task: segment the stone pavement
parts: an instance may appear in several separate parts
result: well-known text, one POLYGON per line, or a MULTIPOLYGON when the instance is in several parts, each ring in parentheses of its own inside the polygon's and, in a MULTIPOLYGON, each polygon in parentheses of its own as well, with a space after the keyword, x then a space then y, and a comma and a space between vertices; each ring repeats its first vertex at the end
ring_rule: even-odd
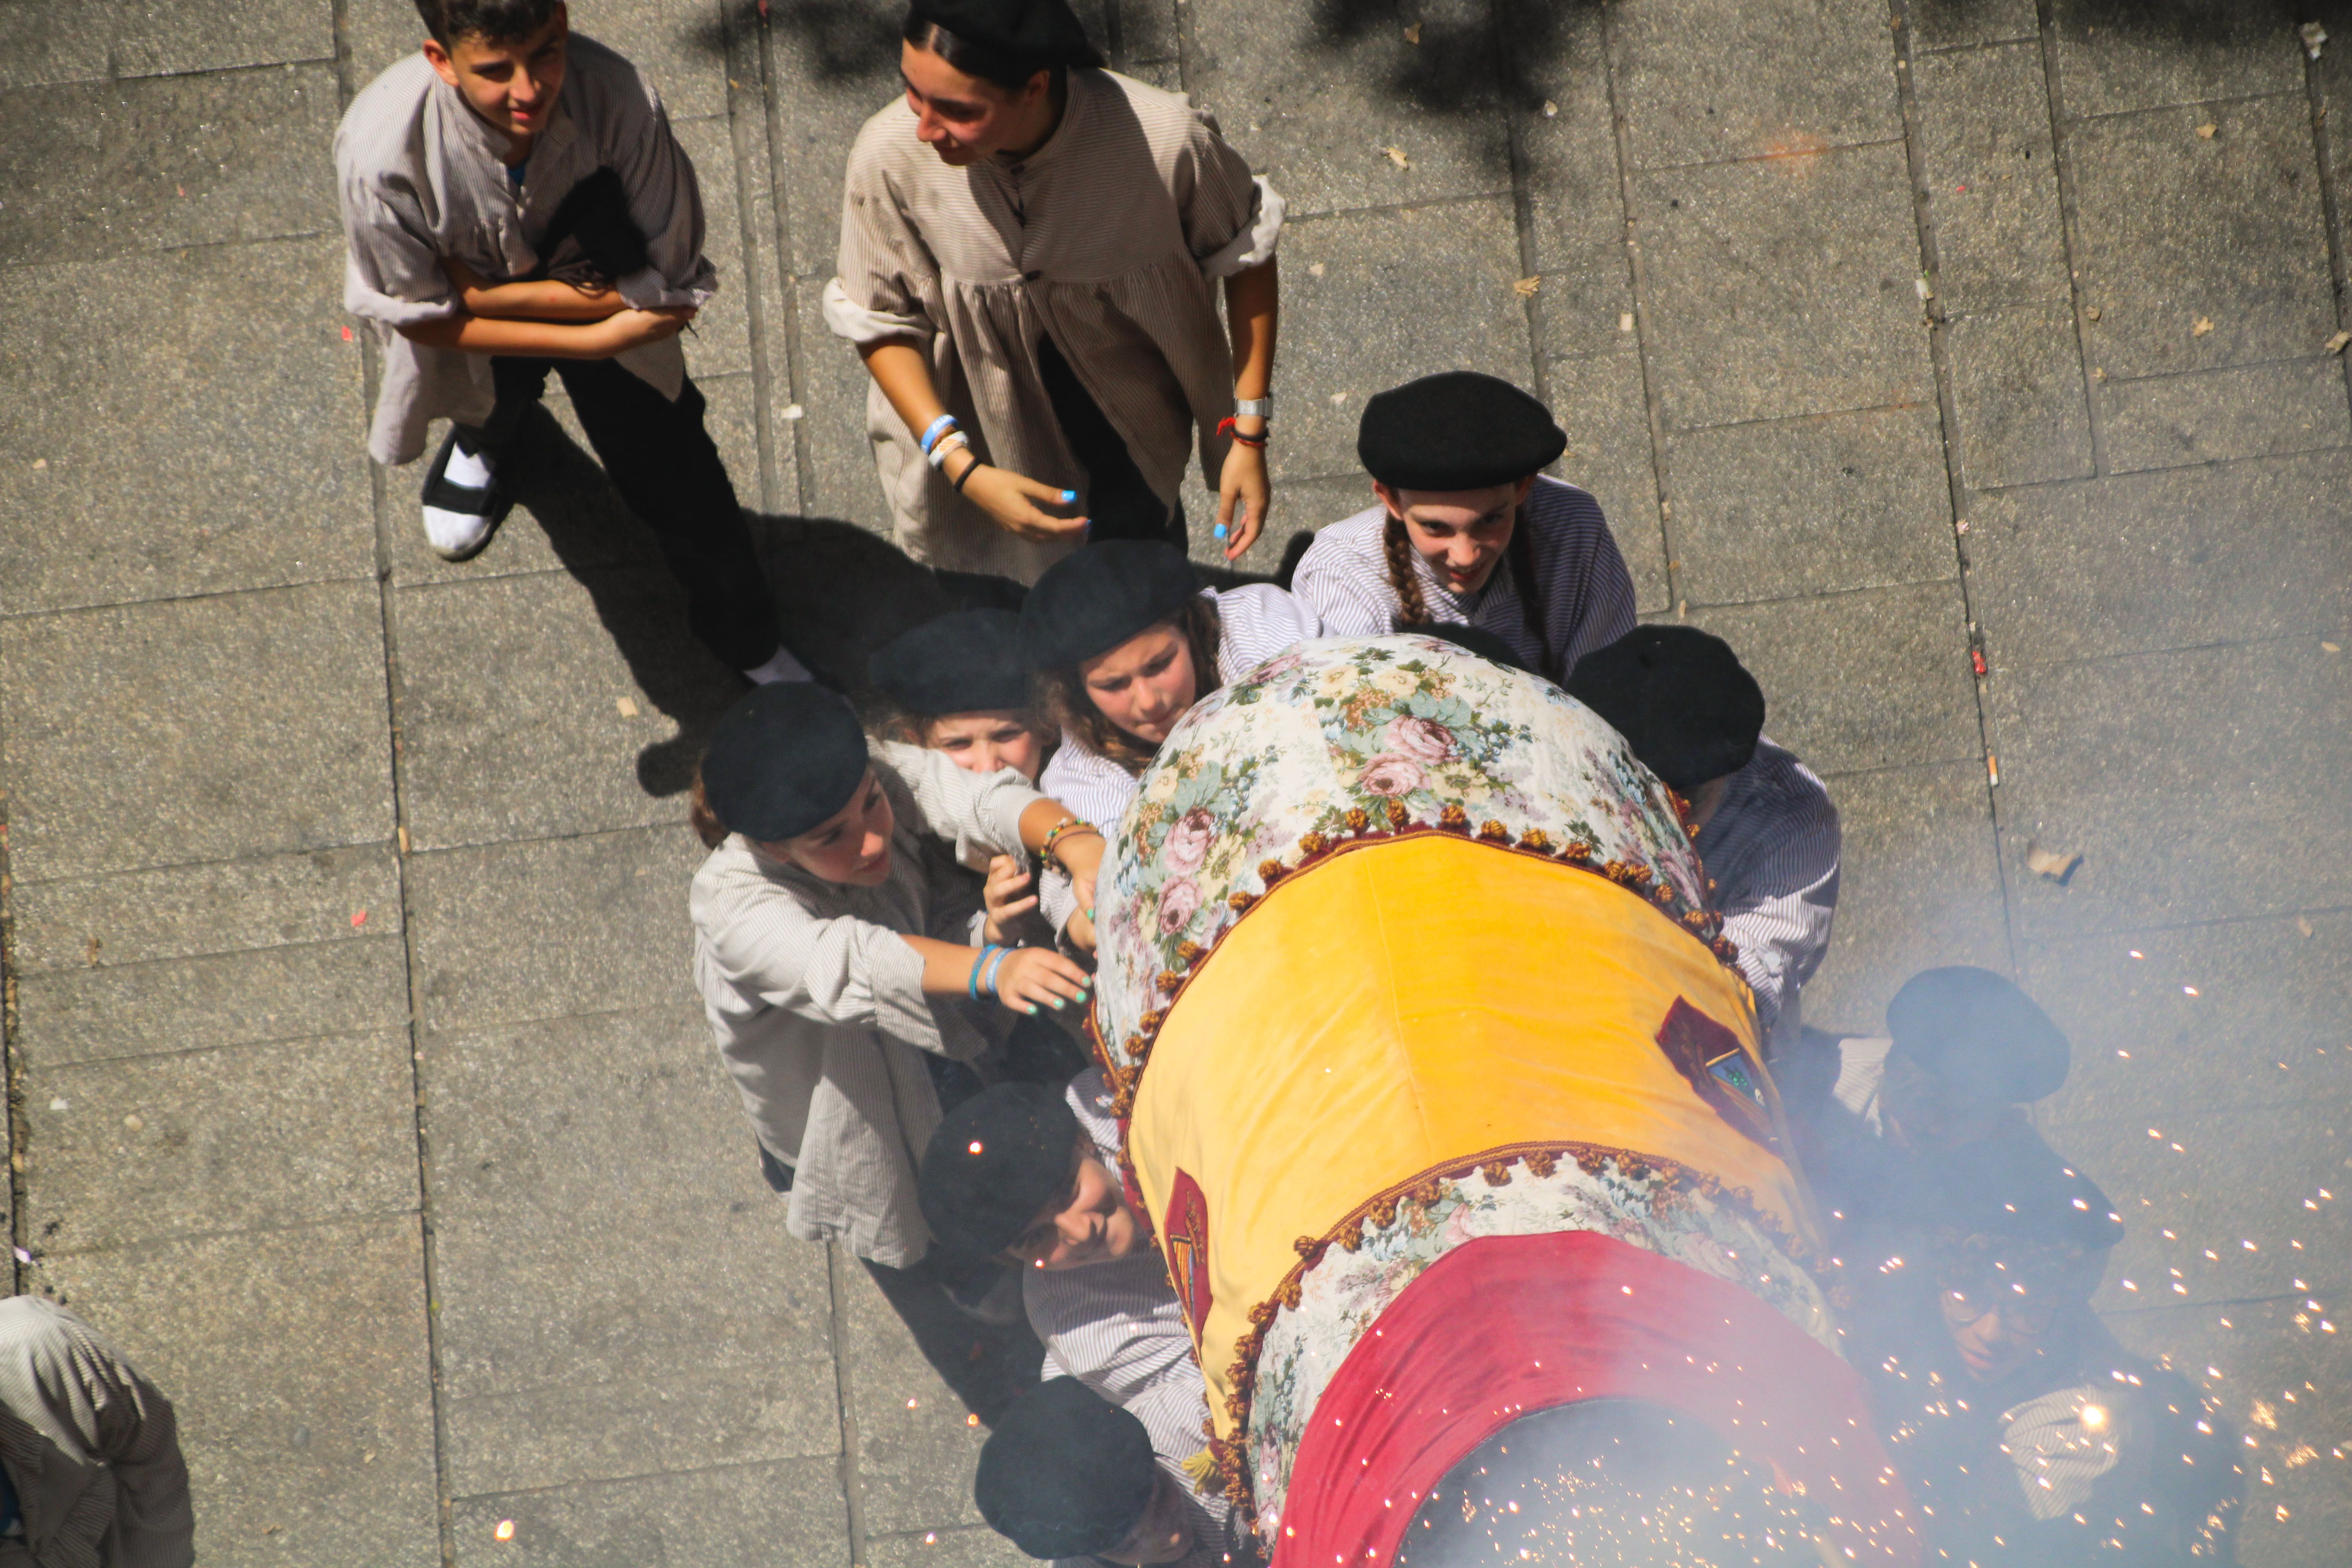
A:
MULTIPOLYGON (((0 0, 0 692, 16 1286, 54 1293, 118 1336, 180 1401, 212 1565, 1013 1563, 968 1504, 975 1432, 853 1261, 787 1239, 686 986, 684 769, 730 681, 692 648, 650 553, 574 441, 541 427, 518 514, 485 557, 450 567, 421 548, 411 471, 373 472, 361 450, 371 355, 344 331, 328 144, 342 103, 418 37, 406 0, 0 0)), ((2131 1343, 2172 1357, 2250 1434, 2247 1563, 2328 1564, 2352 1519, 2352 1364, 2332 1319, 2352 1278, 2331 1184, 2352 1184, 2352 428, 2342 363, 2352 36, 2308 61, 2289 9, 2205 0, 1097 0, 1088 16, 1122 69, 1195 94, 1289 197, 1275 540, 1360 506, 1351 431, 1366 394, 1433 367, 1487 368, 1543 392, 1572 434, 1563 470, 1604 501, 1650 613, 1728 636, 1770 693, 1773 733, 1828 776, 1845 816, 1849 863, 1836 944, 1807 1013, 1862 1031, 1915 967, 1970 961, 2015 971, 2074 1034, 2076 1073, 2045 1121, 2133 1222, 2104 1298, 2131 1343), (2063 883, 2034 874, 2036 850, 2084 857, 2063 883)), ((891 0, 578 0, 574 20, 649 69, 701 172, 725 288, 688 352, 783 595, 837 638, 907 580, 866 534, 882 515, 862 438, 863 371, 820 321, 847 142, 894 87, 891 0)))

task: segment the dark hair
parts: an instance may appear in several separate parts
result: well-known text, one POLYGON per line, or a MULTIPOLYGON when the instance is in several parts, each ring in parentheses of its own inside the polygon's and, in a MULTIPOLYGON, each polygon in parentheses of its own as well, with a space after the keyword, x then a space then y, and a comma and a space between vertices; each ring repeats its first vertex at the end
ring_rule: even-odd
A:
POLYGON ((494 43, 519 40, 539 31, 552 18, 558 0, 415 0, 417 11, 430 36, 446 51, 458 40, 470 37, 494 43))
POLYGON ((1101 68, 1107 62, 1090 44, 1066 52, 1066 58, 1020 54, 961 37, 910 10, 901 28, 902 41, 938 55, 959 72, 987 81, 1009 92, 1020 92, 1040 70, 1051 72, 1055 85, 1060 85, 1069 66, 1101 68))
POLYGON ((730 832, 719 819, 708 800, 701 767, 698 761, 691 783, 688 801, 689 825, 706 848, 716 849, 723 844, 730 832))
MULTIPOLYGON (((1087 747, 1114 762, 1130 774, 1139 775, 1157 754, 1158 748, 1127 733, 1106 717, 1087 693, 1083 678, 1076 667, 1045 668, 1037 673, 1039 705, 1046 716, 1087 747)), ((1172 625, 1186 639, 1193 664, 1196 701, 1218 685, 1217 657, 1221 636, 1221 619, 1213 599, 1202 595, 1191 599, 1176 616, 1160 625, 1172 625)))
MULTIPOLYGON (((1550 645, 1543 589, 1536 571, 1528 507, 1523 501, 1515 508, 1511 537, 1506 547, 1525 619, 1542 653, 1536 672, 1551 678, 1555 653, 1550 645)), ((1433 622, 1412 561, 1413 551, 1406 523, 1391 510, 1384 521, 1383 548, 1388 577, 1402 602, 1397 619, 1402 630, 1428 626, 1433 622)))

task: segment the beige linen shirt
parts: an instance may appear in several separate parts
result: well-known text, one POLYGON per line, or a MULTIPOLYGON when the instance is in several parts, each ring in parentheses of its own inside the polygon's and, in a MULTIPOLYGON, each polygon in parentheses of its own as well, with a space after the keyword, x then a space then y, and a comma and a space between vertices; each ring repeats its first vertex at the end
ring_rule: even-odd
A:
POLYGON ((696 934, 694 970, 715 1041, 761 1143, 795 1172, 786 1221, 792 1234, 811 1240, 841 1239, 856 1256, 901 1268, 920 1260, 929 1241, 916 1199, 916 1165, 941 1114, 919 1051, 968 1060, 986 1045, 961 998, 932 1000, 922 992, 923 961, 903 935, 968 942, 969 878, 953 864, 971 853, 1022 855, 1019 817, 1043 797, 1011 769, 985 776, 960 768, 939 752, 885 742, 873 746, 873 767, 896 815, 889 877, 874 889, 832 885, 758 854, 738 835, 712 852, 694 879, 689 900, 696 934))
MULTIPOLYGON (((520 187, 507 174, 508 138, 480 119, 419 52, 391 67, 358 95, 343 118, 334 143, 339 200, 347 245, 344 308, 372 323, 383 346, 383 367, 370 437, 370 456, 394 466, 419 456, 432 418, 479 425, 496 403, 488 355, 417 345, 397 329, 462 314, 462 304, 440 261, 453 256, 490 283, 510 281, 577 253, 572 240, 544 259, 536 248, 564 195, 600 166, 613 167, 628 193, 631 216, 647 239, 648 267, 614 285, 635 308, 704 304, 716 291, 716 270, 702 254, 704 219, 694 168, 674 136, 654 88, 628 60, 576 31, 568 37, 566 78, 554 113, 532 147, 520 187)), ((683 388, 684 350, 675 336, 615 356, 615 361, 674 400, 683 388)))
POLYGON ((187 1568, 194 1560, 193 1515, 187 1470, 178 1444, 173 1405, 109 1342, 70 1312, 39 1297, 19 1296, 0 1300, 0 1459, 18 1496, 25 1534, 0 1539, 0 1564, 37 1563, 41 1568, 187 1568))
MULTIPOLYGON (((926 352, 940 395, 986 461, 1048 484, 1076 489, 1087 482, 1061 432, 1037 366, 1036 344, 1047 335, 1122 437, 1146 481, 1172 506, 1197 433, 1205 480, 1214 489, 1229 442, 1215 427, 1233 409, 1231 345, 1219 318, 1213 281, 1270 259, 1282 225, 1283 202, 1187 99, 1102 69, 1070 70, 1063 121, 1043 147, 1018 163, 998 157, 954 169, 917 139, 915 117, 901 100, 867 121, 849 156, 837 277, 824 290, 832 331, 857 345, 904 340, 926 352)), ((902 546, 919 560, 947 569, 1003 574, 1028 583, 1076 544, 1025 541, 1004 531, 928 467, 916 439, 877 387, 868 389, 868 433, 902 546)))

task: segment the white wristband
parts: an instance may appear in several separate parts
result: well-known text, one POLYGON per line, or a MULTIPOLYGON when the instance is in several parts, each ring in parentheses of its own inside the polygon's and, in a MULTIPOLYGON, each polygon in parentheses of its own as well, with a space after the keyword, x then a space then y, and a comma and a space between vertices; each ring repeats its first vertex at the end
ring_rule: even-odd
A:
POLYGON ((934 468, 943 470, 943 465, 948 453, 959 447, 969 447, 969 439, 961 429, 950 429, 936 440, 928 455, 928 460, 934 468))

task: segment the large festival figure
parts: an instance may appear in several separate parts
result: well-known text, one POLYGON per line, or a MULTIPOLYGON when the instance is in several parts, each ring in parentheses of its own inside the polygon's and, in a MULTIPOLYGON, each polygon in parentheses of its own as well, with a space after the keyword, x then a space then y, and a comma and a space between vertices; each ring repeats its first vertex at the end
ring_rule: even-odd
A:
POLYGON ((1169 738, 1116 830, 1099 888, 1100 1042, 1119 1089, 1128 1180, 1155 1225, 1210 1386, 1212 1452, 1276 1565, 1625 1561, 1911 1563, 1918 1553, 1911 1518, 1818 1286, 1801 1266, 1816 1231, 1759 1054, 1751 1000, 1702 900, 1703 878, 1675 798, 1635 761, 1618 734, 1551 684, 1420 634, 1302 644, 1201 702, 1169 738))

